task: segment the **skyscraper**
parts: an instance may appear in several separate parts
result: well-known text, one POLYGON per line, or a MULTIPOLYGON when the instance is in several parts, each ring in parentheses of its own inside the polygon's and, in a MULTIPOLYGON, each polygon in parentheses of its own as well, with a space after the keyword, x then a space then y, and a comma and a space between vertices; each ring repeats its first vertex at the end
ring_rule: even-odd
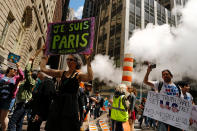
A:
POLYGON ((125 52, 125 45, 135 29, 141 29, 145 28, 148 23, 152 23, 156 25, 168 24, 172 26, 176 26, 181 15, 175 15, 171 12, 171 8, 166 5, 170 3, 170 7, 175 7, 178 5, 184 5, 186 2, 186 0, 148 0, 99 0, 101 1, 86 0, 83 13, 84 12, 83 16, 90 17, 92 15, 87 15, 90 10, 94 13, 95 18, 96 16, 95 36, 94 43, 94 54, 105 54, 110 56, 114 58, 116 66, 122 66, 123 57, 125 52), (87 6, 88 1, 91 5, 87 6), (95 4, 97 6, 91 6, 95 4))

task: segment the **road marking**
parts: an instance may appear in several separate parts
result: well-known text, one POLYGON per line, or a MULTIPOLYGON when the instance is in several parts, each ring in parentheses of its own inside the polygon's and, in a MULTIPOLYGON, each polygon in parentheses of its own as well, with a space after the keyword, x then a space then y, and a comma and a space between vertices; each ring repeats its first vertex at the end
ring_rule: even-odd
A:
POLYGON ((101 126, 102 131, 110 131, 110 130, 107 123, 103 120, 100 120, 99 122, 100 128, 101 126))
POLYGON ((96 125, 96 124, 90 122, 89 125, 89 131, 98 131, 98 129, 96 125))

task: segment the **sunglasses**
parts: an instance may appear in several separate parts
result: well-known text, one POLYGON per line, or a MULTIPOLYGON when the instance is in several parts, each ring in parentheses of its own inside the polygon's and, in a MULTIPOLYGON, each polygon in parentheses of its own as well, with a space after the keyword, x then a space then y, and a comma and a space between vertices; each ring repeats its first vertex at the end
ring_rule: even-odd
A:
POLYGON ((17 71, 17 69, 13 68, 9 68, 12 70, 17 71))
POLYGON ((71 62, 76 60, 69 58, 66 59, 66 60, 71 62))

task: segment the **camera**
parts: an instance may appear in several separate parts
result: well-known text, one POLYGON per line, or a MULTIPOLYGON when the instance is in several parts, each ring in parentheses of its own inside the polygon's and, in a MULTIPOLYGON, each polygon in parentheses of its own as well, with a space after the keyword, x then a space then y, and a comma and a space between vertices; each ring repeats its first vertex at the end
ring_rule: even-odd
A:
POLYGON ((150 67, 151 69, 156 68, 156 64, 152 63, 148 61, 144 61, 144 65, 150 65, 150 67))
POLYGON ((152 64, 151 63, 150 68, 154 69, 152 68, 156 68, 156 64, 152 64))

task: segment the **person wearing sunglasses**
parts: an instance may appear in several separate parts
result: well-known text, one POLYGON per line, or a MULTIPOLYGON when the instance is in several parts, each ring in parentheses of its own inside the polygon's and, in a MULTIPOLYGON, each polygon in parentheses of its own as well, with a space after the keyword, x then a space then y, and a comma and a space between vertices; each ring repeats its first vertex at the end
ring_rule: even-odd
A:
POLYGON ((75 131, 80 131, 79 109, 78 102, 77 93, 78 95, 79 84, 81 81, 86 82, 91 81, 93 78, 93 73, 90 62, 90 55, 84 55, 86 60, 87 66, 87 73, 83 73, 79 71, 81 67, 82 62, 80 56, 77 54, 70 54, 69 56, 68 54, 66 61, 67 61, 68 69, 67 71, 61 70, 48 69, 47 70, 46 65, 48 58, 47 56, 43 56, 42 59, 40 67, 43 72, 53 77, 59 78, 61 79, 60 81, 59 92, 52 104, 49 112, 49 116, 46 125, 46 131, 75 131))
POLYGON ((17 91, 17 87, 20 81, 22 81, 24 79, 24 75, 21 69, 20 69, 18 64, 16 62, 16 68, 8 67, 5 74, 0 74, 0 120, 2 127, 2 131, 7 131, 8 124, 9 118, 8 120, 8 115, 10 111, 13 107, 15 102, 15 99, 17 91))

